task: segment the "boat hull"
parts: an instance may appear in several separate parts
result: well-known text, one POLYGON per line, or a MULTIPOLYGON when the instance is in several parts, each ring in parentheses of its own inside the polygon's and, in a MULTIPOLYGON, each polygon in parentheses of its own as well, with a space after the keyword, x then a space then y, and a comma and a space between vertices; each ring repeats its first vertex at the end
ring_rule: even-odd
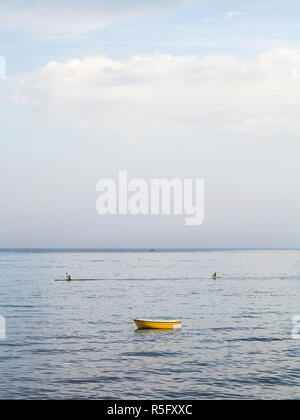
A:
POLYGON ((154 320, 138 319, 134 319, 134 321, 138 329, 180 329, 182 324, 182 322, 181 321, 171 320, 154 320))

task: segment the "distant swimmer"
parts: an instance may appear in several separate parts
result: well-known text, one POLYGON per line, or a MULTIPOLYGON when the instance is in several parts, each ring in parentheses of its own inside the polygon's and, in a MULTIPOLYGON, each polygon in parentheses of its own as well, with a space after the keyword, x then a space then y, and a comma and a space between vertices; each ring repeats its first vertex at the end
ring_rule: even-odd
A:
POLYGON ((212 275, 212 279, 216 279, 217 277, 217 273, 216 272, 212 275))
POLYGON ((67 273, 66 274, 66 281, 71 281, 71 275, 67 273))

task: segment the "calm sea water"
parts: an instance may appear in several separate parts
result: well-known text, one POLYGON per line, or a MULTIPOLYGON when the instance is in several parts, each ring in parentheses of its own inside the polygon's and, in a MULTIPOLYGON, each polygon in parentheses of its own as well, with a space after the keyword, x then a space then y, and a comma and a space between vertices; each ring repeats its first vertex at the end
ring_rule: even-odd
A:
POLYGON ((300 342, 291 338, 292 316, 300 314, 300 251, 276 251, 272 250, 175 252, 31 251, 0 251, 0 314, 7 319, 7 339, 0 342, 0 398, 57 399, 192 399, 263 398, 298 399, 300 395, 300 342), (137 332, 132 319, 136 317, 167 317, 183 319, 183 329, 176 332, 137 332), (53 280, 63 276, 67 270, 75 277, 97 279, 89 282, 59 283, 53 280), (214 271, 224 278, 213 280, 209 278, 214 271))

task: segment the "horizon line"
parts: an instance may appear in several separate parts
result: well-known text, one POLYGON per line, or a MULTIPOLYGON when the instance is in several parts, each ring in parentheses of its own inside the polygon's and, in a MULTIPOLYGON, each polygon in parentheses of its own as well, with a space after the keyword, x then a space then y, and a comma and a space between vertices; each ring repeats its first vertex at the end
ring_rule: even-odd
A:
POLYGON ((101 248, 93 247, 0 247, 0 251, 43 251, 91 251, 129 251, 127 252, 134 251, 162 251, 212 251, 241 250, 300 250, 300 248, 294 247, 290 248, 268 247, 215 247, 217 248, 209 247, 198 248, 193 247, 189 248, 189 247, 178 248, 168 247, 114 247, 107 248, 99 247, 101 248))

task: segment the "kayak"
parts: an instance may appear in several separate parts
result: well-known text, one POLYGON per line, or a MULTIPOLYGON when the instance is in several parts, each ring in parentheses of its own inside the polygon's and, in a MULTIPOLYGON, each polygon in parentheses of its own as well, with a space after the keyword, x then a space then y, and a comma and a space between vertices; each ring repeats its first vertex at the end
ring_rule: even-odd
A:
POLYGON ((134 321, 138 329, 180 329, 182 324, 182 321, 175 320, 149 319, 134 319, 134 321))
POLYGON ((71 278, 71 280, 68 280, 64 278, 65 279, 55 279, 56 282, 60 281, 64 281, 68 282, 73 281, 71 282, 76 281, 91 281, 95 279, 83 279, 71 278))

